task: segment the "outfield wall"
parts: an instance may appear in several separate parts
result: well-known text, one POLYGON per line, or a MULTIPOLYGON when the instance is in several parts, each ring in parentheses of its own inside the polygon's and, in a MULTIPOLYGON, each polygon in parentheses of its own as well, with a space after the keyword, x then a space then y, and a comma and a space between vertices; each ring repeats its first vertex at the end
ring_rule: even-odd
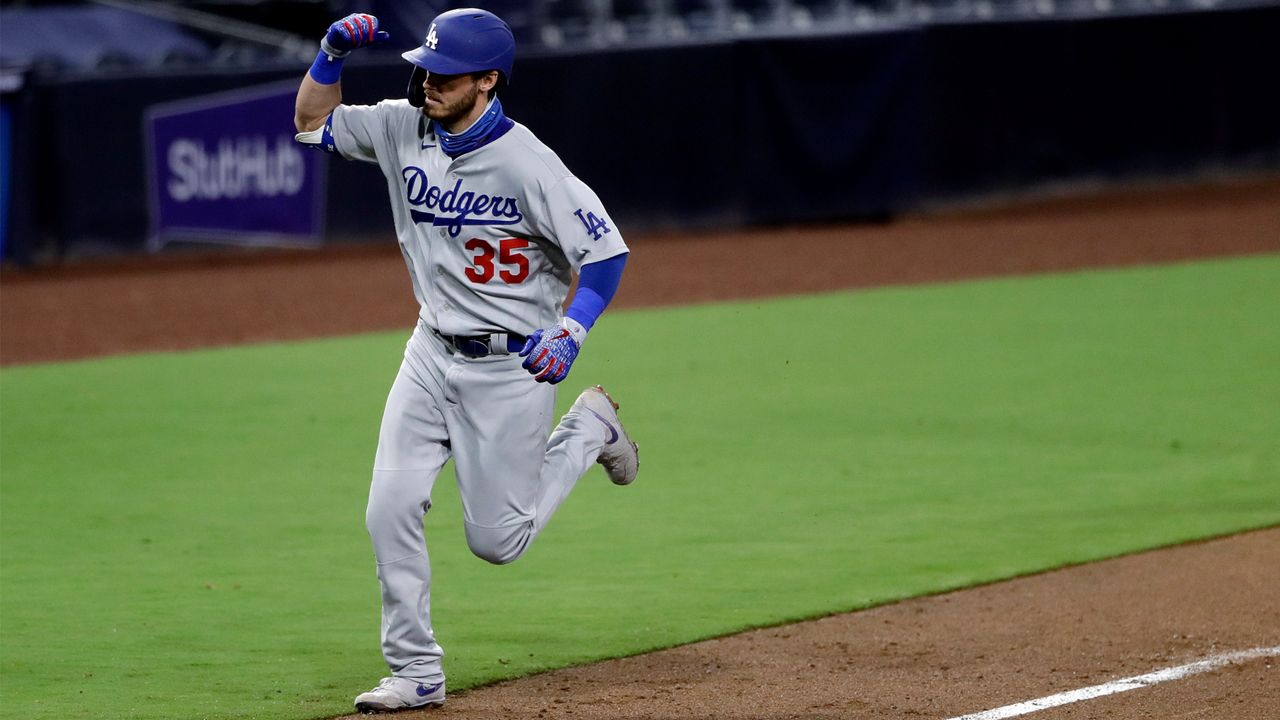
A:
MULTIPOLYGON (((510 115, 532 128, 603 197, 620 224, 632 229, 687 228, 887 217, 932 202, 1078 180, 1116 180, 1207 171, 1280 168, 1280 105, 1274 102, 1275 71, 1280 67, 1280 4, 1243 9, 1009 22, 915 25, 871 33, 751 39, 713 44, 521 57, 503 101, 510 115)), ((148 108, 159 103, 301 76, 304 67, 274 67, 247 73, 29 81, 22 91, 4 98, 13 115, 13 201, 7 250, 11 257, 57 257, 93 250, 142 250, 148 231, 143 118, 148 108)), ((391 232, 385 185, 373 167, 335 161, 329 165, 328 237, 385 236, 391 232)), ((358 103, 404 94, 406 64, 391 55, 357 57, 343 74, 346 99, 358 103)))

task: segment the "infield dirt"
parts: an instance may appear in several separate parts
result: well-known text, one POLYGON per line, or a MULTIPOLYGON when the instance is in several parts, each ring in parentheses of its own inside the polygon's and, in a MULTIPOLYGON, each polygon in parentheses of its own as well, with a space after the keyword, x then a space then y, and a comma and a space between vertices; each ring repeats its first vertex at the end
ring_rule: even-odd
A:
MULTIPOLYGON (((400 715, 407 718, 947 718, 1157 670, 1232 650, 1280 645, 1280 527, 1156 551, 942 595, 565 670, 453 694, 443 711, 400 715)), ((881 225, 811 227, 627 238, 634 252, 615 307, 651 306, 1001 275, 1182 261, 1217 256, 1280 252, 1280 177, 1262 180, 1117 192, 915 217, 881 225)), ((0 364, 9 365, 134 352, 292 339, 411 327, 416 313, 401 255, 389 237, 385 243, 333 247, 320 251, 177 252, 154 257, 26 270, 5 269, 0 276, 0 364)), ((1075 718, 1208 718, 1262 720, 1280 718, 1280 658, 1247 661, 1192 678, 1035 713, 1036 720, 1075 718)))

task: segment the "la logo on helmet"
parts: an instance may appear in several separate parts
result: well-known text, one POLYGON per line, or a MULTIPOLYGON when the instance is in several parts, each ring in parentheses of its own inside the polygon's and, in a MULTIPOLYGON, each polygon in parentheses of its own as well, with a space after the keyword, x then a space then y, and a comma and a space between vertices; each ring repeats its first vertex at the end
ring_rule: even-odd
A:
POLYGON ((433 50, 437 49, 438 37, 436 33, 436 23, 432 23, 429 29, 429 31, 425 39, 425 44, 433 50))

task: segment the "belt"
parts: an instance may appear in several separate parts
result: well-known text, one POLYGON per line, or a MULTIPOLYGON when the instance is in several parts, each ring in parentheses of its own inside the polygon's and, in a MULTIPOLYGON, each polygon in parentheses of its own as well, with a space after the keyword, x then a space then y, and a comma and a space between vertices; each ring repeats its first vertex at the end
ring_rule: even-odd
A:
POLYGON ((495 333, 469 336, 451 335, 441 333, 433 329, 432 332, 449 346, 451 350, 469 357, 477 358, 492 355, 504 355, 513 354, 521 350, 526 342, 526 337, 512 333, 495 333))

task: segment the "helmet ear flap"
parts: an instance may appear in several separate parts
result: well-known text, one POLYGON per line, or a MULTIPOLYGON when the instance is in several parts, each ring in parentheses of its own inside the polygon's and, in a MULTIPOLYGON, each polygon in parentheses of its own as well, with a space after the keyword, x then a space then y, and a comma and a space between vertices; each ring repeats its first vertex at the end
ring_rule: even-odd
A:
POLYGON ((414 107, 421 108, 425 105, 425 92, 423 86, 427 76, 427 71, 420 67, 415 66, 409 81, 406 93, 410 105, 414 107))

